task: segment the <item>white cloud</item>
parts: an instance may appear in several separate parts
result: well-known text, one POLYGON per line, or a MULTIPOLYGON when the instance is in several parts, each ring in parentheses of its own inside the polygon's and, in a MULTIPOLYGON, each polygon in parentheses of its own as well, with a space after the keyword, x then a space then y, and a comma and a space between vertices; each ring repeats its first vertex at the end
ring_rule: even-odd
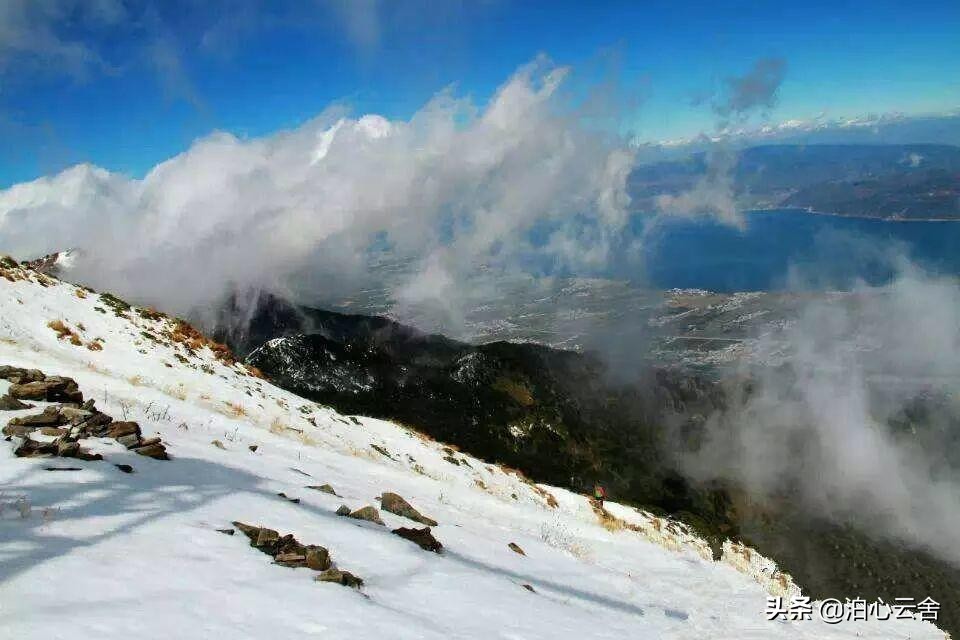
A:
MULTIPOLYGON (((75 267, 94 286, 115 289, 182 314, 203 309, 233 290, 260 287, 283 293, 306 279, 328 291, 346 287, 366 273, 367 251, 374 241, 398 259, 421 262, 456 282, 482 262, 495 268, 513 268, 532 252, 548 253, 555 262, 571 265, 601 261, 627 221, 626 177, 632 164, 632 152, 581 126, 557 95, 567 71, 540 60, 520 69, 483 108, 443 91, 406 121, 390 121, 378 115, 350 118, 333 108, 297 129, 247 141, 219 132, 197 141, 189 150, 155 167, 143 180, 132 180, 87 166, 0 192, 0 249, 27 257, 67 247, 83 248, 87 257, 75 267), (546 220, 557 226, 552 243, 531 248, 527 231, 546 220), (576 218, 595 229, 587 235, 569 221, 576 218)), ((443 294, 438 288, 405 286, 405 296, 443 294)))

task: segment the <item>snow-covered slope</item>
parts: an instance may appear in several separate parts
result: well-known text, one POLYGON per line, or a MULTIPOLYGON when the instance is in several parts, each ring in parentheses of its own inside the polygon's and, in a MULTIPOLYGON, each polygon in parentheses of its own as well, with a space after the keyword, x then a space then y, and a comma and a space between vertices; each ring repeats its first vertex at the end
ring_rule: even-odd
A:
MULTIPOLYGON (((534 485, 513 472, 456 452, 403 426, 367 418, 341 415, 269 385, 173 320, 8 263, 0 265, 0 363, 75 378, 86 397, 117 420, 137 420, 145 436, 160 435, 172 460, 145 459, 109 439, 86 439, 84 446, 105 456, 103 461, 14 457, 14 442, 0 442, 0 635, 9 638, 484 638, 943 638, 933 624, 912 620, 840 623, 766 621, 766 595, 795 595, 798 589, 766 559, 728 544, 723 562, 714 562, 707 546, 679 525, 615 503, 599 514, 586 498, 552 487, 534 485), (363 578, 361 591, 312 580, 312 570, 284 568, 249 546, 245 537, 217 532, 237 520, 294 534, 301 542, 326 546, 337 566, 363 578), (391 533, 393 528, 420 526, 392 513, 380 512, 386 526, 334 515, 339 505, 380 507, 376 499, 385 491, 397 492, 439 523, 432 531, 445 550, 432 554, 391 533), (305 488, 330 483, 339 496, 305 488), (131 464, 134 474, 122 473, 114 464, 131 464), (47 471, 46 467, 77 467, 76 471, 47 471)), ((0 421, 36 412, 0 411, 0 421)))

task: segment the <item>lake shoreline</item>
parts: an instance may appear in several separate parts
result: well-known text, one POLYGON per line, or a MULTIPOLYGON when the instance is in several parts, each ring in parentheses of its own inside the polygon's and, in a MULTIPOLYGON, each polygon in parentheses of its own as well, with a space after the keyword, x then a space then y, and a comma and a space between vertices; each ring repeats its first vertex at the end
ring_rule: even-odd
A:
POLYGON ((861 214, 855 214, 836 212, 820 211, 805 207, 766 207, 760 208, 747 209, 744 213, 767 213, 800 212, 814 215, 835 217, 842 218, 850 218, 888 222, 960 222, 960 217, 952 218, 905 218, 872 216, 861 214))

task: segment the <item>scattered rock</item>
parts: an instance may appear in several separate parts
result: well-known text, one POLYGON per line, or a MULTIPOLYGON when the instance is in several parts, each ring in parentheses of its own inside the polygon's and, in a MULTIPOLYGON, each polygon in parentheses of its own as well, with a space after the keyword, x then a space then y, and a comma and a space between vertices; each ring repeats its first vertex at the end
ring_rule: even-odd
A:
POLYGON ((283 565, 295 567, 300 566, 306 566, 306 557, 307 556, 295 553, 278 553, 275 557, 275 562, 283 565))
POLYGON ((525 583, 521 585, 521 586, 529 591, 533 593, 536 593, 535 589, 529 584, 525 583))
POLYGON ((93 416, 93 412, 83 409, 70 406, 60 406, 59 411, 60 415, 68 422, 75 425, 81 424, 93 416))
POLYGON ((389 492, 385 492, 381 498, 381 508, 384 510, 428 526, 429 527, 435 527, 438 523, 434 520, 421 514, 401 496, 395 493, 389 492))
POLYGON ((350 508, 345 505, 340 505, 336 511, 337 516, 349 516, 351 512, 350 508))
POLYGON ((508 548, 509 548, 516 553, 524 556, 526 555, 524 551, 520 546, 513 542, 508 543, 508 548))
POLYGON ((251 543, 256 539, 260 528, 254 526, 248 525, 238 521, 235 521, 231 523, 251 540, 251 543))
POLYGON ((278 496, 287 500, 292 503, 297 504, 301 503, 299 498, 292 498, 288 496, 283 492, 281 492, 277 494, 278 496))
POLYGON ((38 432, 42 435, 52 437, 59 437, 67 435, 70 431, 68 429, 61 427, 41 427, 38 432))
POLYGON ((258 449, 258 445, 249 445, 248 449, 252 452, 256 452, 258 449))
POLYGON ((22 402, 9 395, 3 395, 0 399, 0 410, 20 410, 32 408, 34 406, 22 402))
POLYGON ((58 406, 47 407, 40 413, 14 418, 9 421, 8 426, 25 426, 30 427, 57 426, 65 424, 69 421, 61 412, 58 406))
MULTIPOLYGON (((280 536, 277 531, 262 527, 256 527, 235 521, 233 525, 247 536, 252 546, 273 557, 276 564, 292 568, 308 568, 319 571, 324 571, 331 568, 331 560, 329 552, 326 548, 318 545, 305 545, 301 543, 291 534, 280 536)), ((234 529, 217 530, 232 536, 234 529)))
POLYGON ((226 450, 226 448, 220 440, 216 439, 212 441, 211 440, 211 444, 216 447, 222 450, 226 450))
POLYGON ((164 445, 157 443, 144 446, 137 447, 131 450, 140 455, 158 460, 169 460, 169 456, 166 452, 164 445))
POLYGON ((37 427, 13 424, 9 424, 2 429, 2 434, 8 437, 12 436, 23 437, 27 436, 38 428, 37 427))
POLYGON ((380 516, 378 511, 375 507, 368 505, 349 513, 348 516, 355 519, 370 521, 382 526, 385 526, 380 516))
POLYGON ((279 539, 279 533, 275 530, 264 528, 260 528, 257 533, 259 533, 254 541, 253 539, 253 546, 263 549, 269 549, 276 546, 277 542, 279 539))
POLYGON ((138 423, 126 421, 112 422, 112 423, 107 431, 107 436, 115 439, 130 435, 136 435, 138 438, 141 432, 138 423))
POLYGON ((443 547, 441 543, 432 535, 430 527, 425 527, 421 529, 409 528, 405 528, 401 527, 392 531, 392 533, 415 543, 423 549, 429 551, 440 553, 443 547))
POLYGON ((75 381, 71 378, 56 376, 47 376, 44 380, 27 382, 20 384, 11 384, 7 392, 10 396, 16 399, 55 402, 70 402, 83 403, 83 397, 75 381))
POLYGON ((80 445, 78 442, 66 441, 62 439, 57 441, 57 455, 61 457, 77 457, 80 451, 80 445))
POLYGON ((27 438, 17 447, 14 452, 17 457, 39 457, 56 455, 57 451, 57 446, 56 442, 40 442, 27 438))
POLYGON ((81 471, 81 468, 73 467, 44 467, 44 470, 49 471, 81 471))
POLYGON ((350 587, 359 589, 364 584, 362 579, 349 572, 331 568, 317 575, 314 580, 320 582, 328 582, 335 583, 350 587))
POLYGON ((129 474, 134 472, 133 467, 128 464, 114 464, 114 466, 123 472, 129 474))
POLYGON ((14 367, 7 365, 0 365, 0 379, 5 379, 14 384, 18 384, 30 382, 42 381, 46 378, 41 371, 34 369, 29 370, 24 368, 14 367))
POLYGON ((131 433, 131 434, 124 435, 116 438, 116 441, 120 444, 129 449, 134 447, 138 445, 140 441, 139 435, 131 433))
POLYGON ((330 556, 328 550, 324 547, 313 545, 309 545, 305 557, 305 562, 307 567, 319 571, 324 571, 330 568, 331 564, 330 556))
POLYGON ((320 491, 331 495, 338 496, 338 495, 330 484, 325 484, 321 485, 309 485, 304 488, 320 491))

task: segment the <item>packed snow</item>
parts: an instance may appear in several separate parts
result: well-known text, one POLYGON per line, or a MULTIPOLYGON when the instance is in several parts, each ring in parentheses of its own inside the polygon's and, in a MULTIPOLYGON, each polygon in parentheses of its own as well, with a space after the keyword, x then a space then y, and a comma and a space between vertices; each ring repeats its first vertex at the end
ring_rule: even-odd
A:
MULTIPOLYGON (((86 440, 84 446, 105 456, 103 461, 14 457, 13 443, 0 441, 0 638, 17 638, 442 638, 556 639, 561 638, 944 638, 932 624, 915 620, 826 623, 819 621, 767 621, 767 595, 796 595, 799 589, 767 559, 728 543, 723 561, 713 562, 709 548, 681 525, 612 502, 599 514, 586 497, 527 481, 517 473, 448 448, 407 427, 365 417, 347 416, 280 390, 207 347, 188 349, 171 336, 175 321, 9 264, 0 280, 0 362, 75 378, 86 397, 117 420, 137 420, 145 436, 160 435, 172 459, 164 462, 135 455, 111 439, 86 440), (327 546, 335 564, 365 580, 362 590, 314 581, 312 570, 284 568, 253 548, 239 531, 232 536, 217 532, 237 520, 294 534, 301 542, 327 546), (387 527, 335 515, 337 507, 374 505, 382 492, 395 491, 439 524, 431 530, 445 548, 436 555, 390 533, 393 528, 420 526, 392 513, 380 512, 387 527), (47 326, 58 319, 72 332, 67 336, 47 326), (305 488, 329 483, 339 496, 305 488), (121 473, 114 464, 131 464, 133 474, 121 473), (47 471, 45 467, 79 467, 80 471, 47 471)), ((32 410, 0 412, 0 420, 36 412, 32 410)))

